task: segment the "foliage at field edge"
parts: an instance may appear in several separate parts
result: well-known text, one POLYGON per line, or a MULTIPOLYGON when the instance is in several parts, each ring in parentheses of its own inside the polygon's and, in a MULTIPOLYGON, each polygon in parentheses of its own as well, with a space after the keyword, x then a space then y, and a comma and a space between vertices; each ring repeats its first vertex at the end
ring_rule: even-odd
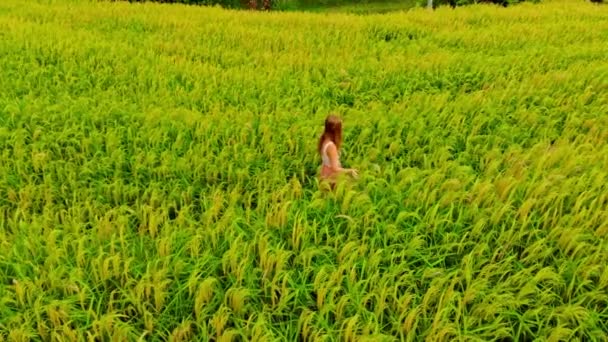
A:
MULTIPOLYGON (((380 11, 388 11, 392 9, 405 9, 417 6, 427 6, 427 0, 403 0, 399 1, 389 0, 121 0, 131 2, 147 2, 170 3, 195 5, 214 6, 218 5, 227 8, 242 8, 264 10, 290 10, 331 9, 338 6, 357 7, 357 12, 361 11, 365 12, 372 11, 376 8, 380 11)), ((463 6, 481 3, 490 4, 496 4, 506 6, 528 1, 536 3, 542 0, 434 0, 434 7, 438 6, 447 5, 454 7, 459 6, 463 6)))
POLYGON ((584 2, 558 1, 507 8, 488 6, 369 16, 231 12, 216 8, 58 0, 44 2, 0 1, 0 340, 160 340, 433 340, 606 340, 608 336, 608 192, 606 186, 608 167, 608 63, 608 18, 604 9, 584 2), (344 116, 345 140, 342 163, 359 169, 362 177, 330 194, 319 189, 315 176, 320 162, 314 147, 325 116, 332 111, 344 116))

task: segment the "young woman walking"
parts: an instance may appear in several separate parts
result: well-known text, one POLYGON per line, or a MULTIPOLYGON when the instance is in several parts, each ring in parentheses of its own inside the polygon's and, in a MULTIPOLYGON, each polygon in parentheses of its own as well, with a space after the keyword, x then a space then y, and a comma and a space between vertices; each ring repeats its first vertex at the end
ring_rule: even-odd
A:
POLYGON ((347 174, 357 178, 358 174, 357 169, 342 168, 339 158, 339 153, 342 142, 342 123, 341 119, 334 115, 329 115, 325 121, 325 129, 319 140, 318 149, 322 159, 322 164, 320 172, 320 176, 322 180, 329 181, 333 189, 335 186, 336 178, 341 174, 347 174))

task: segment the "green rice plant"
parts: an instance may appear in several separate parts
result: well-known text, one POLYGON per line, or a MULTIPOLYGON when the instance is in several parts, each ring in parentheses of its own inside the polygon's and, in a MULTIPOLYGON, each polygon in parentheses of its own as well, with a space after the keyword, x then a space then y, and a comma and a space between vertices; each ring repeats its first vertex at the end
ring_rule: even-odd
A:
POLYGON ((607 201, 607 107, 606 12, 588 3, 554 0, 505 8, 481 4, 464 8, 368 15, 297 13, 242 13, 215 8, 66 0, 27 3, 6 0, 0 7, 0 340, 306 340, 605 340, 608 334, 607 201), (341 163, 361 170, 358 180, 344 180, 331 192, 317 179, 320 163, 316 145, 326 115, 335 111, 345 120, 341 163))

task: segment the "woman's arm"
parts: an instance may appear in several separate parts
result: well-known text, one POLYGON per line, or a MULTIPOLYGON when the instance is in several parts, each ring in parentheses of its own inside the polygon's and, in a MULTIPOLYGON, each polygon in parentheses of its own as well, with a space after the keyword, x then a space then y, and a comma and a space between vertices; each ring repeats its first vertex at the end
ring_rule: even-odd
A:
POLYGON ((339 159, 336 147, 333 143, 328 145, 327 148, 327 154, 330 160, 330 167, 332 171, 337 172, 347 173, 354 177, 358 176, 357 175, 357 170, 354 169, 342 168, 339 159))

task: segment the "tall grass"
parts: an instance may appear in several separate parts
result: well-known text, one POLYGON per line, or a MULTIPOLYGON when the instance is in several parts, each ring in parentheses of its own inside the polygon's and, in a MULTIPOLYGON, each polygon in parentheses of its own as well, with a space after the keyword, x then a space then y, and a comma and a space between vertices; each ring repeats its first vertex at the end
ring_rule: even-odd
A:
POLYGON ((553 1, 504 9, 493 6, 369 16, 234 12, 219 9, 153 4, 4 0, 0 4, 0 340, 201 340, 461 340, 606 340, 608 336, 608 212, 607 208, 608 132, 608 14, 605 9, 585 2, 553 1), (361 170, 358 182, 341 184, 333 194, 320 190, 315 177, 320 161, 314 148, 326 114, 335 111, 344 118, 345 140, 342 163, 361 170))

